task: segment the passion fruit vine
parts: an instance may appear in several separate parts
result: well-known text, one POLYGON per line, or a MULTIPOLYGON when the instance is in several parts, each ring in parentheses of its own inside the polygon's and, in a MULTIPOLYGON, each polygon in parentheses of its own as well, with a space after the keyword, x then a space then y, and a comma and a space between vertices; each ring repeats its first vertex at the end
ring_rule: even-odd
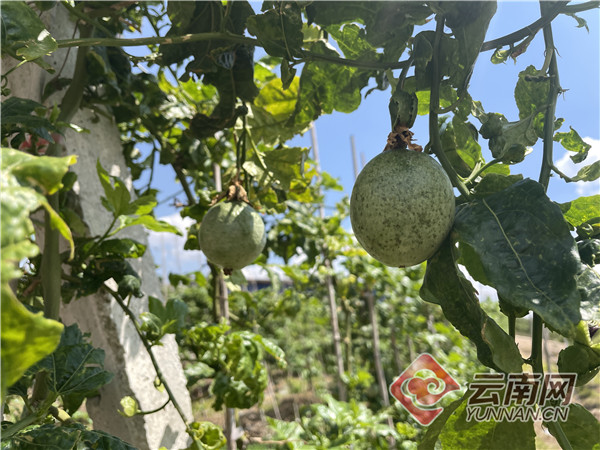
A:
POLYGON ((392 149, 380 153, 367 164, 358 176, 351 195, 350 210, 351 224, 358 241, 371 256, 388 266, 405 267, 419 264, 432 256, 439 247, 449 232, 454 220, 455 201, 451 182, 442 167, 429 155, 406 149, 392 149))
POLYGON ((201 223, 199 234, 199 241, 200 247, 209 261, 224 268, 226 273, 230 272, 235 269, 240 269, 253 262, 263 250, 266 242, 266 236, 264 222, 258 213, 248 204, 242 201, 235 200, 217 203, 208 210, 201 223))

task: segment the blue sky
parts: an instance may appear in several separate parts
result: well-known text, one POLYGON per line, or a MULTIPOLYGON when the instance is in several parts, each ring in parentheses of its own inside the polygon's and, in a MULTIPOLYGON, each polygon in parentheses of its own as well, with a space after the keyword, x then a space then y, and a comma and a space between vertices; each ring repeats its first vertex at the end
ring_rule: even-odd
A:
MULTIPOLYGON (((561 87, 567 91, 558 98, 556 116, 566 118, 561 131, 568 131, 571 126, 594 147, 582 167, 600 158, 600 57, 599 10, 580 13, 587 21, 590 31, 578 27, 574 18, 562 15, 553 22, 554 41, 559 55, 558 64, 561 87)), ((320 117, 316 122, 322 169, 339 179, 345 190, 329 194, 326 200, 327 206, 333 206, 341 197, 350 195, 354 179, 349 136, 354 135, 357 150, 368 161, 383 149, 390 127, 388 105, 389 91, 375 91, 364 100, 358 110, 350 114, 336 113, 320 117)), ((519 72, 531 64, 540 69, 544 59, 544 43, 541 31, 531 43, 527 51, 514 62, 510 59, 506 64, 495 65, 490 62, 492 51, 481 54, 476 65, 469 90, 473 98, 481 101, 486 112, 501 112, 511 121, 519 119, 513 93, 519 72)), ((535 2, 499 2, 497 12, 490 25, 487 40, 499 37, 526 26, 539 18, 539 4, 535 2)), ((174 241, 170 237, 151 235, 151 243, 155 260, 167 259, 168 263, 167 271, 182 272, 197 270, 202 259, 197 252, 182 252, 180 240, 174 241)), ((550 183, 548 194, 553 201, 565 202, 583 195, 600 194, 598 182, 569 184, 554 176, 550 183)), ((537 143, 525 161, 512 167, 512 173, 521 173, 526 177, 538 179, 541 156, 541 142, 537 143)), ((174 181, 174 176, 170 167, 160 166, 154 187, 160 189, 159 201, 180 190, 180 185, 174 181)), ((566 151, 556 142, 554 155, 557 166, 571 176, 579 170, 571 164, 566 151)), ((428 140, 427 116, 419 116, 413 128, 418 143, 424 146, 428 140)), ((157 216, 179 223, 178 210, 171 206, 172 201, 160 204, 156 210, 157 216)), ((310 132, 291 140, 288 145, 311 147, 310 132)), ((491 159, 486 140, 480 139, 485 159, 491 159)), ((178 199, 185 200, 181 194, 178 199)))

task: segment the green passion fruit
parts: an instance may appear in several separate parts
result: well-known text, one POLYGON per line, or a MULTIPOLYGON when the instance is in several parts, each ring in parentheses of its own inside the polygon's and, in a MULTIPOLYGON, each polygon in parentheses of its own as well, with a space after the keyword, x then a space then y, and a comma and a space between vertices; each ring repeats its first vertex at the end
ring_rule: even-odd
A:
POLYGON ((208 261, 220 266, 229 271, 242 268, 253 262, 257 258, 264 248, 266 241, 265 225, 259 214, 249 205, 240 201, 228 201, 215 204, 209 209, 201 222, 199 234, 199 244, 208 261))
POLYGON ((426 154, 404 149, 395 149, 381 152, 365 166, 357 178, 352 192, 350 206, 350 215, 352 227, 358 241, 371 256, 388 266, 405 267, 419 264, 432 256, 439 247, 451 229, 454 219, 455 202, 452 185, 444 170, 433 158, 426 154))

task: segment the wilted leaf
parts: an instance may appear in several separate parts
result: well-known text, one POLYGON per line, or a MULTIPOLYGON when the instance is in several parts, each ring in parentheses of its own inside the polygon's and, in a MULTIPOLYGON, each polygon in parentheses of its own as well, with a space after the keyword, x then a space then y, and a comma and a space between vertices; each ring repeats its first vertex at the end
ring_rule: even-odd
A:
POLYGON ((579 163, 585 160, 591 147, 591 145, 585 142, 575 130, 571 126, 569 132, 557 132, 554 136, 554 141, 561 143, 564 148, 576 154, 570 157, 574 163, 579 163))

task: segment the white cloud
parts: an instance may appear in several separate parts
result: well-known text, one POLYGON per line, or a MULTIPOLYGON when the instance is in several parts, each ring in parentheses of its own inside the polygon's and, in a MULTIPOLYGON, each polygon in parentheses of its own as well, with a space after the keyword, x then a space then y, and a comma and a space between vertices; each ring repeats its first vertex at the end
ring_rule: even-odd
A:
MULTIPOLYGON (((567 176, 575 176, 580 169, 595 162, 600 160, 600 140, 588 137, 583 138, 583 140, 592 146, 585 161, 579 164, 574 164, 570 157, 575 154, 573 152, 565 151, 565 153, 555 164, 557 168, 567 176)), ((576 191, 579 196, 587 196, 599 194, 600 191, 597 180, 590 182, 577 182, 575 185, 576 191)))

